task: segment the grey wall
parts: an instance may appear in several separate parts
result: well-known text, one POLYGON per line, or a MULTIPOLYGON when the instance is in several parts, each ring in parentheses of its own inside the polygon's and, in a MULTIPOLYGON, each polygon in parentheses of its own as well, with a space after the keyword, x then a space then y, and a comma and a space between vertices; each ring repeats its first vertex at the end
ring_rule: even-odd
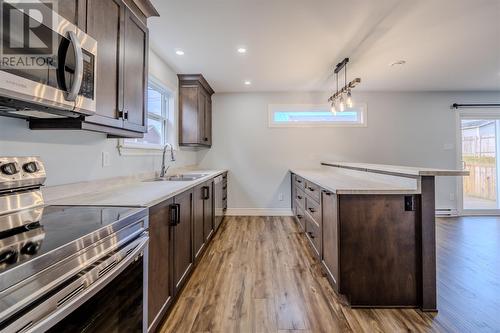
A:
MULTIPOLYGON (((118 139, 109 139, 103 134, 79 131, 32 131, 28 129, 26 121, 18 119, 0 117, 0 156, 24 156, 31 155, 40 156, 46 164, 48 174, 47 185, 55 185, 113 177, 131 175, 160 169, 161 159, 160 155, 121 156, 117 150, 118 139), (111 165, 107 167, 102 167, 102 152, 109 152, 111 165)), ((177 99, 177 78, 174 72, 155 54, 150 52, 150 73, 157 79, 173 90, 177 99)), ((177 160, 172 166, 196 165, 197 152, 189 151, 178 151, 177 160)))
MULTIPOLYGON (((453 102, 499 102, 500 93, 437 93, 416 92, 412 93, 355 93, 356 101, 368 103, 368 128, 268 128, 268 104, 325 103, 327 95, 323 93, 251 93, 215 94, 213 102, 213 146, 211 150, 200 152, 200 164, 205 167, 224 167, 230 169, 231 183, 229 190, 229 208, 265 208, 270 209, 287 208, 290 204, 290 185, 287 173, 289 168, 317 168, 321 160, 327 159, 331 160, 364 162, 446 168, 456 168, 456 145, 455 112, 449 108, 453 102), (279 200, 279 193, 284 193, 284 201, 279 200)), ((454 198, 457 186, 455 179, 442 178, 437 181, 437 208, 456 208, 457 204, 454 198)))

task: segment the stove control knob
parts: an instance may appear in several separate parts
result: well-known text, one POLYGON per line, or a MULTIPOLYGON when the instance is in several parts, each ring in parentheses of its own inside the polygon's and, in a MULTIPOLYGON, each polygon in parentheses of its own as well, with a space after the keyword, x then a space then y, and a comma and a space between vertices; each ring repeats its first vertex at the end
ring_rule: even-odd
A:
POLYGON ((17 251, 13 249, 9 249, 0 253, 0 264, 13 264, 17 262, 18 257, 18 253, 17 251))
POLYGON ((0 169, 2 173, 6 174, 7 175, 13 175, 19 172, 16 163, 11 162, 13 163, 8 163, 1 165, 0 169))
POLYGON ((24 171, 28 173, 36 173, 34 172, 38 171, 38 167, 36 163, 34 162, 27 162, 29 163, 25 163, 23 166, 24 171))
POLYGON ((37 253, 40 246, 40 244, 39 243, 31 242, 27 242, 21 249, 21 253, 27 255, 33 255, 37 253))

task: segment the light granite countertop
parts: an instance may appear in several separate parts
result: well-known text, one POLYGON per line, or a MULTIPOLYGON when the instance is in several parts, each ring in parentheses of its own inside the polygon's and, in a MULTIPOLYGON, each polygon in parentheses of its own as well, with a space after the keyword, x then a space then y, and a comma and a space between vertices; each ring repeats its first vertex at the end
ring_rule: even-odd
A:
POLYGON ((220 175, 228 170, 190 170, 181 172, 184 174, 207 174, 206 176, 192 181, 151 181, 140 179, 116 180, 114 183, 109 180, 92 182, 84 184, 71 184, 44 189, 47 204, 56 205, 76 205, 133 206, 150 207, 179 194, 204 182, 220 175), (87 187, 85 193, 73 194, 77 191, 77 187, 87 187))
POLYGON ((440 169, 434 168, 414 167, 376 164, 360 163, 342 162, 328 161, 324 161, 320 164, 332 167, 355 169, 363 172, 383 173, 396 176, 417 178, 423 176, 468 176, 470 172, 463 170, 440 169))
POLYGON ((291 169, 290 171, 311 182, 316 184, 329 191, 339 194, 417 194, 421 193, 419 180, 410 178, 399 177, 388 175, 364 172, 339 168, 335 168, 323 166, 317 169, 310 169, 306 170, 296 169, 291 169))

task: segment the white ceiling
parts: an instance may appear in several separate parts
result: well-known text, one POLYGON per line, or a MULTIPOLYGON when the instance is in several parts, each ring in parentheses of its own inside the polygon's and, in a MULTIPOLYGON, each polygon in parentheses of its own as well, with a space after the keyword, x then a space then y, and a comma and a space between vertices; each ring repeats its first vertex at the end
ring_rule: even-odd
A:
POLYGON ((359 90, 500 90, 500 0, 262 0, 152 0, 162 17, 149 20, 151 43, 153 49, 179 73, 202 73, 217 92, 262 91, 303 91, 328 90, 334 87, 332 67, 345 57, 350 57, 348 80, 358 76, 363 78, 359 90), (407 60, 407 65, 392 67, 388 64, 398 60, 407 60), (248 47, 248 53, 242 56, 235 51, 240 46, 248 47), (186 54, 180 57, 174 52, 181 48, 186 54), (252 86, 244 86, 244 80, 251 80, 252 86))

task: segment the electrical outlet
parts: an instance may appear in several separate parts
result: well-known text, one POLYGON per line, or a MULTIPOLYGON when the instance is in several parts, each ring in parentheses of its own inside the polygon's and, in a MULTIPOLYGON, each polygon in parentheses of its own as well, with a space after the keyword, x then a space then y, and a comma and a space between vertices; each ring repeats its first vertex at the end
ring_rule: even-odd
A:
POLYGON ((283 201, 284 199, 284 194, 283 193, 279 193, 278 199, 280 200, 278 201, 283 201))
POLYGON ((109 152, 102 152, 102 167, 109 167, 111 164, 110 160, 110 156, 109 152))
POLYGON ((455 193, 450 193, 449 197, 450 201, 455 201, 455 193))

